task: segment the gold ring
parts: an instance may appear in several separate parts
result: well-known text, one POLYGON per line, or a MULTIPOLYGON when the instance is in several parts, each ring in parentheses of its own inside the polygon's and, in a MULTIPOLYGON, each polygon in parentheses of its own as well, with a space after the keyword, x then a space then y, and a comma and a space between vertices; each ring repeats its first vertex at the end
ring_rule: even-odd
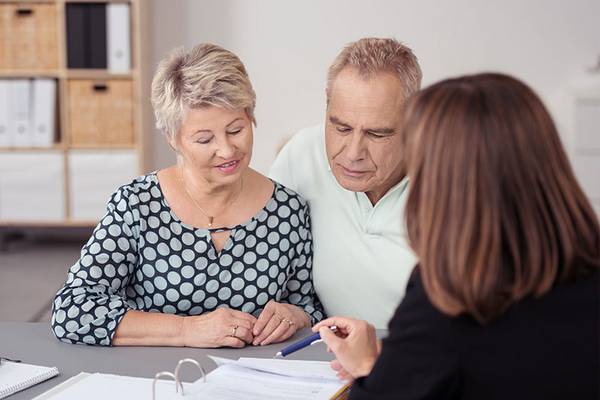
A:
POLYGON ((294 322, 288 319, 284 319, 286 318, 282 319, 282 321, 287 323, 290 328, 293 324, 294 326, 294 322))
POLYGON ((238 325, 234 325, 232 328, 232 334, 229 336, 236 337, 236 332, 239 326, 238 325))

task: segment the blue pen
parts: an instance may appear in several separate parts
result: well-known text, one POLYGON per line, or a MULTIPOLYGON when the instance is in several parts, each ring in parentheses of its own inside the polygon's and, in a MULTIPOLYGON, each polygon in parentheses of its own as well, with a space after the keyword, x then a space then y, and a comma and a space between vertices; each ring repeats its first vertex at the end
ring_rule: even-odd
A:
MULTIPOLYGON (((284 348, 277 353, 275 357, 285 357, 290 354, 297 351, 314 344, 321 342, 322 341, 319 331, 313 334, 284 348)), ((330 328, 334 333, 337 329, 337 326, 331 326, 330 328)))

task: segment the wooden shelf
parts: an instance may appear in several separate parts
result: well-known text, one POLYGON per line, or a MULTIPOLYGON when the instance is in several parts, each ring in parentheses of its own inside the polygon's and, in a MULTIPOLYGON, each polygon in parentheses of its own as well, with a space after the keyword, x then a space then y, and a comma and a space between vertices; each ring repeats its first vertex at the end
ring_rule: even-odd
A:
POLYGON ((133 75, 132 73, 113 73, 107 70, 91 69, 68 69, 66 73, 66 77, 70 79, 97 79, 101 80, 116 79, 132 79, 133 75))
POLYGON ((81 144, 69 144, 67 148, 69 150, 136 150, 136 144, 126 145, 114 145, 106 144, 108 145, 96 144, 91 144, 87 145, 81 144))
MULTIPOLYGON (((56 180, 61 183, 63 210, 48 216, 65 216, 59 220, 44 220, 45 215, 40 214, 41 219, 33 220, 34 214, 21 221, 22 214, 4 214, 0 222, 0 228, 25 228, 94 227, 102 216, 94 217, 96 206, 88 212, 89 201, 93 200, 104 207, 109 194, 104 192, 128 181, 144 171, 144 153, 146 146, 143 134, 150 129, 152 111, 147 103, 141 100, 150 98, 151 65, 148 38, 151 2, 146 0, 0 0, 3 21, 11 26, 11 34, 0 45, 0 79, 18 79, 53 78, 57 80, 57 143, 50 147, 0 147, 0 159, 5 161, 0 173, 0 194, 9 180, 1 178, 22 171, 28 164, 23 160, 52 159, 56 166, 59 161, 62 173, 56 180), (68 69, 66 5, 73 3, 117 3, 129 5, 130 17, 131 70, 124 73, 114 73, 106 69, 68 69), (126 140, 119 133, 106 144, 81 145, 73 144, 86 127, 93 127, 102 132, 120 132, 121 125, 132 126, 132 137, 126 140), (19 24, 14 23, 14 10, 21 7, 33 9, 32 16, 42 16, 46 19, 37 20, 36 29, 25 29, 19 24), (86 84, 78 81, 89 80, 88 86, 103 82, 112 89, 95 98, 89 96, 85 97, 72 89, 86 84), (96 173, 110 176, 98 190, 90 191, 88 186, 82 184, 82 168, 89 177, 96 173), (131 104, 126 112, 110 112, 113 103, 121 105, 122 100, 131 104), (120 97, 115 101, 102 100, 111 95, 119 97, 119 88, 127 85, 129 95, 120 97), (35 41, 27 37, 41 31, 39 27, 47 28, 48 34, 35 36, 35 41), (21 43, 38 45, 22 59, 17 57, 31 48, 21 43), (13 57, 9 59, 1 55, 5 49, 11 49, 13 57), (55 39, 52 47, 46 44, 47 37, 55 39), (94 115, 99 109, 106 113, 102 118, 94 115), (115 124, 125 119, 123 115, 128 116, 128 120, 115 128, 115 124), (109 122, 106 127, 98 122, 109 122), (73 107, 73 105, 84 105, 87 107, 73 107)), ((34 182, 30 186, 40 202, 48 193, 46 189, 35 191, 36 186, 34 182)), ((29 193, 21 192, 21 196, 32 198, 29 193)), ((27 170, 25 176, 37 176, 27 170)))
POLYGON ((24 78, 41 77, 60 78, 62 74, 58 71, 54 70, 4 70, 0 69, 0 78, 24 78))
POLYGON ((21 4, 34 3, 51 4, 56 3, 56 0, 0 0, 0 4, 5 3, 13 3, 21 4))
POLYGON ((49 147, 0 147, 0 152, 8 152, 12 153, 17 152, 52 152, 61 151, 65 148, 62 144, 58 143, 53 146, 49 147))
POLYGON ((131 3, 131 0, 62 0, 62 2, 67 3, 131 3))

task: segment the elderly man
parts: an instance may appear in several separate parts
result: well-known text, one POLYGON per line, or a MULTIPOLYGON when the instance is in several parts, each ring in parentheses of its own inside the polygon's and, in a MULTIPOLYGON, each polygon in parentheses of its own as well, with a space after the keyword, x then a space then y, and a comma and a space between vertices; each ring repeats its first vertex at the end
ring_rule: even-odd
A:
POLYGON ((302 130, 290 140, 277 157, 270 172, 270 176, 302 194, 311 203, 314 252, 313 263, 314 285, 328 315, 344 315, 367 320, 379 328, 385 327, 404 294, 406 283, 417 261, 407 243, 403 215, 408 183, 403 163, 404 155, 400 136, 401 110, 406 99, 419 89, 422 75, 416 58, 410 49, 393 39, 366 38, 350 44, 343 49, 329 69, 327 85, 327 107, 325 124, 302 130))

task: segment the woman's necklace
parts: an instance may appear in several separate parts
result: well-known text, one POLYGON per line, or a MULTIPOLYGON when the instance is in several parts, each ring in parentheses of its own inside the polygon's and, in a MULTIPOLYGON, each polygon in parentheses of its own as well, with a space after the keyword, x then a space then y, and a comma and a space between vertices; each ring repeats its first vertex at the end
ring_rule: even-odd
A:
MULTIPOLYGON (((207 213, 190 193, 188 190, 183 177, 183 169, 179 169, 179 178, 182 186, 186 194, 189 199, 195 206, 197 208, 201 211, 208 220, 208 226, 210 230, 213 226, 214 216, 207 213)), ((228 203, 226 208, 234 204, 241 194, 243 190, 243 177, 239 180, 241 180, 241 186, 239 191, 233 199, 228 203)))

